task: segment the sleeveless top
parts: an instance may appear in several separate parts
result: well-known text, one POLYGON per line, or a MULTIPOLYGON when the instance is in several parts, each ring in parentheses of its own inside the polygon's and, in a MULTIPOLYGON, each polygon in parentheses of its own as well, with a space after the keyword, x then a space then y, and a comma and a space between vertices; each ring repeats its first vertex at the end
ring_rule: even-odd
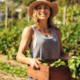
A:
POLYGON ((39 32, 33 25, 32 27, 34 31, 34 38, 32 42, 30 43, 29 47, 31 56, 33 57, 31 58, 39 58, 43 60, 58 60, 60 57, 60 46, 59 41, 55 32, 51 27, 51 36, 50 37, 46 37, 39 32))

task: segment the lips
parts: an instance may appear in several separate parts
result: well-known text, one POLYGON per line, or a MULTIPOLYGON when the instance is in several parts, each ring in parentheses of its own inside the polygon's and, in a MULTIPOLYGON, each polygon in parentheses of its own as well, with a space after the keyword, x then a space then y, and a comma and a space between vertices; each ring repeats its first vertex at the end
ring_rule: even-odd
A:
POLYGON ((40 16, 46 16, 48 14, 40 14, 40 16))

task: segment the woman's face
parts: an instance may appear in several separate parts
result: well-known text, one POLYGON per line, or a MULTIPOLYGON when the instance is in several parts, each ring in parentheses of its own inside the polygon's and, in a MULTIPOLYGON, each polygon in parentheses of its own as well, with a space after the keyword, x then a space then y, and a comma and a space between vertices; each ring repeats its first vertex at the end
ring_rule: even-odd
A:
POLYGON ((41 3, 43 4, 39 4, 36 8, 36 14, 39 20, 40 19, 48 19, 50 15, 50 8, 47 4, 41 3))

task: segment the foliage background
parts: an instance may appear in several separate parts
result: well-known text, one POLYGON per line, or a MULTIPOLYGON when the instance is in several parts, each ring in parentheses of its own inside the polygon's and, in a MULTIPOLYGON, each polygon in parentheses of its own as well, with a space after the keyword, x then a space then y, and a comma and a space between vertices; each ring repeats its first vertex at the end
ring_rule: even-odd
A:
MULTIPOLYGON (((60 29, 62 33, 62 42, 64 50, 65 53, 69 55, 76 55, 76 56, 80 55, 80 27, 79 29, 80 25, 80 6, 78 4, 74 4, 73 6, 72 2, 68 2, 70 3, 69 5, 64 3, 66 3, 66 0, 61 1, 59 0, 60 1, 59 4, 59 11, 56 17, 53 18, 54 22, 59 29, 60 27, 60 29), (68 7, 67 8, 66 19, 66 25, 64 25, 62 24, 63 20, 63 16, 64 6, 68 7)), ((3 24, 0 27, 0 53, 7 55, 9 59, 16 59, 16 55, 18 51, 19 43, 20 45, 21 36, 23 29, 27 26, 35 24, 32 21, 32 20, 29 22, 27 22, 27 17, 24 18, 20 20, 21 19, 13 19, 13 25, 12 27, 10 21, 8 24, 8 28, 5 30, 1 30, 2 27, 4 27, 5 20, 2 21, 3 24)), ((26 1, 26 0, 21 1, 21 0, 18 1, 20 2, 16 1, 18 4, 30 5, 31 1, 32 2, 36 0, 27 0, 27 4, 26 1)), ((31 57, 29 53, 29 49, 27 49, 25 55, 29 57, 31 57)), ((14 12, 11 11, 12 15, 13 15, 14 12)), ((12 11, 15 8, 11 8, 12 11)), ((12 5, 12 4, 13 3, 9 4, 12 5)), ((15 0, 13 0, 14 1, 15 3, 15 0)), ((15 7, 14 5, 13 7, 15 7)), ((9 18, 8 20, 10 20, 9 18)))

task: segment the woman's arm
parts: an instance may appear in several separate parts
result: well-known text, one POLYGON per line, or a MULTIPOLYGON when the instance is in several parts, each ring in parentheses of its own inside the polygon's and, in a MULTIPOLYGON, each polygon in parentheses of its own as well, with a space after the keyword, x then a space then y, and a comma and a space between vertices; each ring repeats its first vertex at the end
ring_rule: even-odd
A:
POLYGON ((59 40, 60 44, 60 49, 61 59, 64 60, 68 60, 74 58, 76 58, 76 56, 70 56, 64 53, 61 40, 61 32, 59 28, 55 28, 55 31, 59 40))
POLYGON ((39 61, 35 59, 26 57, 24 54, 25 54, 25 52, 29 45, 31 40, 32 40, 32 35, 33 37, 34 32, 31 26, 27 27, 23 30, 23 31, 20 45, 18 51, 17 56, 16 57, 17 61, 22 63, 29 64, 33 67, 34 67, 38 68, 39 66, 38 65, 39 61))

